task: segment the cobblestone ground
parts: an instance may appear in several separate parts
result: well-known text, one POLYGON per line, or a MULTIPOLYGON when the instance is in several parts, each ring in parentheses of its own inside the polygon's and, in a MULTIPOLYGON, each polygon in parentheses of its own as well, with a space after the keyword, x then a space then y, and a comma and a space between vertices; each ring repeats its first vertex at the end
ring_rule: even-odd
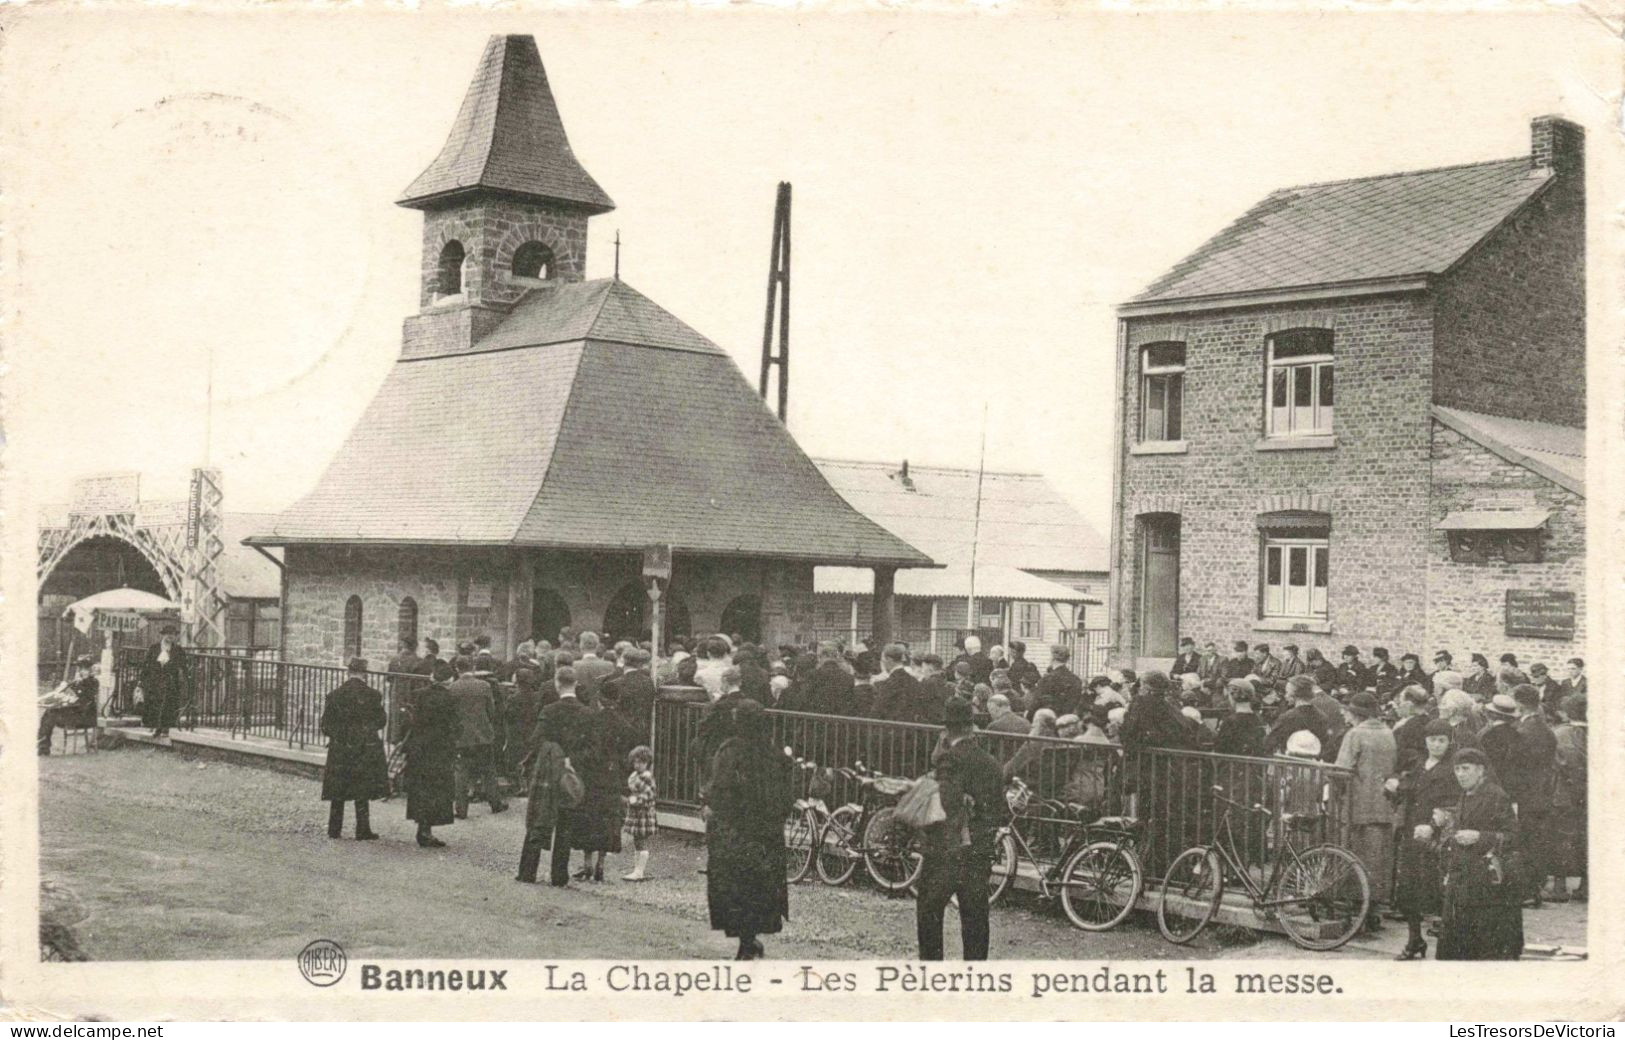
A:
MULTIPOLYGON (((476 805, 469 819, 438 831, 450 848, 419 850, 401 800, 373 804, 373 822, 383 841, 363 843, 325 837, 325 808, 314 781, 244 766, 192 761, 154 748, 128 748, 91 755, 55 756, 41 761, 41 841, 44 877, 71 890, 88 912, 74 929, 91 959, 278 959, 292 956, 314 937, 334 939, 355 957, 612 958, 723 958, 732 954, 732 942, 707 928, 703 845, 695 838, 666 831, 657 837, 649 882, 621 882, 631 856, 609 857, 606 882, 558 890, 514 882, 524 802, 497 816, 476 805)), ((1057 909, 1021 893, 993 910, 994 958, 1116 960, 1158 958, 1314 957, 1342 959, 1392 954, 1372 946, 1313 956, 1281 940, 1222 929, 1183 949, 1163 942, 1151 921, 1131 920, 1114 932, 1096 936, 1071 928, 1057 909)), ((914 956, 913 902, 856 885, 836 889, 804 881, 791 889, 791 920, 781 935, 766 940, 770 956, 780 959, 906 959, 914 956)), ((950 909, 948 955, 957 955, 957 928, 950 909)))

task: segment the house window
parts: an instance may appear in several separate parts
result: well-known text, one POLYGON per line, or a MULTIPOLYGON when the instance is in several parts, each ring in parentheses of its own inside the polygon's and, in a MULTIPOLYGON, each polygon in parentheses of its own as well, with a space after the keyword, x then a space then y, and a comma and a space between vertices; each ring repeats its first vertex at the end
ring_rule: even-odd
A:
POLYGON ((1182 439, 1183 383, 1186 347, 1183 343, 1170 342, 1151 344, 1142 349, 1142 407, 1140 437, 1141 442, 1174 441, 1182 439))
POLYGON ((1265 618, 1308 619, 1324 619, 1328 617, 1327 588, 1329 569, 1329 537, 1285 537, 1266 533, 1263 544, 1262 613, 1265 618))
POLYGON ((360 656, 362 639, 362 601, 359 596, 352 595, 346 602, 344 610, 344 655, 346 659, 360 656))
POLYGON ((1267 434, 1273 437, 1324 435, 1333 433, 1334 369, 1332 333, 1322 329, 1301 329, 1276 334, 1267 340, 1267 434))
POLYGON ((1025 640, 1043 638, 1043 620, 1042 615, 1043 603, 1020 603, 1018 607, 1017 628, 1017 638, 1025 640))

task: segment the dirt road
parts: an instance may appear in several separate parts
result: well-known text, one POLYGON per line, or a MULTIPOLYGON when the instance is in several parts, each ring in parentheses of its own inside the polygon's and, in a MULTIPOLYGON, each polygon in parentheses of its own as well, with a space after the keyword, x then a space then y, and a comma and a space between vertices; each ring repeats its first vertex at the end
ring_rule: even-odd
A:
MULTIPOLYGON (((337 940, 353 957, 618 958, 726 958, 733 943, 707 927, 702 847, 696 840, 667 832, 657 837, 650 882, 621 882, 631 856, 609 858, 610 881, 560 890, 513 881, 523 822, 523 800, 501 816, 476 805, 469 819, 439 831, 451 847, 434 851, 417 848, 401 800, 373 805, 378 842, 333 841, 325 837, 325 806, 313 781, 236 765, 188 761, 166 750, 131 748, 47 759, 41 763, 43 870, 78 894, 91 913, 76 931, 92 959, 286 958, 317 937, 337 940)), ((769 955, 777 959, 912 958, 915 946, 912 898, 889 898, 867 887, 830 888, 813 882, 791 889, 791 920, 781 935, 766 939, 769 955)), ((1072 929, 1056 909, 1020 894, 993 910, 994 958, 1116 960, 1154 958, 1306 956, 1277 938, 1227 945, 1204 936, 1196 947, 1176 948, 1162 941, 1151 922, 1135 920, 1099 936, 1072 929)), ((957 956, 957 927, 950 910, 948 956, 957 956)), ((1331 958, 1369 955, 1350 949, 1331 958)))

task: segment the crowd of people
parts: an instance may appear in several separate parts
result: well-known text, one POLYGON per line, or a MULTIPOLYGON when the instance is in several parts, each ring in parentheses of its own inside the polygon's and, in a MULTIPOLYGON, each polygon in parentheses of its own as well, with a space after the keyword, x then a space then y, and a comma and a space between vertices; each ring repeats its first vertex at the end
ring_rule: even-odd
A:
POLYGON ((636 856, 625 881, 647 877, 656 792, 651 721, 658 696, 708 702, 691 747, 678 750, 698 766, 709 822, 708 888, 713 926, 739 940, 739 957, 757 957, 788 911, 781 824, 793 801, 788 760, 773 743, 767 709, 944 726, 929 765, 947 793, 949 827, 928 833, 918 921, 921 957, 941 957, 941 910, 957 896, 968 957, 986 956, 986 876, 994 832, 1005 816, 1003 784, 1054 741, 1035 742, 998 761, 975 738, 979 732, 1049 737, 1135 750, 1157 748, 1324 761, 1349 769, 1349 845, 1367 867, 1375 907, 1367 926, 1380 928, 1381 908, 1410 928, 1402 960, 1426 956, 1425 924, 1436 915, 1437 958, 1511 958, 1522 950, 1522 909, 1586 896, 1586 681, 1582 660, 1567 661, 1563 680, 1505 653, 1495 671, 1479 653, 1463 673, 1443 650, 1425 672, 1417 655, 1344 649, 1336 666, 1316 650, 1236 643, 1228 656, 1187 639, 1169 672, 1120 669, 1084 680, 1071 671, 1068 647, 1054 647, 1043 671, 1026 659, 1026 646, 988 647, 968 636, 950 661, 898 644, 767 648, 729 637, 681 638, 653 668, 649 647, 566 630, 556 646, 535 638, 499 662, 484 637, 465 643, 446 661, 432 639, 390 661, 395 717, 386 719, 381 697, 360 678, 367 662, 349 662, 355 676, 329 698, 322 728, 332 742, 322 796, 331 802, 330 835, 339 836, 344 800, 357 803, 357 838, 371 838, 365 803, 390 787, 380 731, 389 726, 402 753, 400 776, 420 846, 443 846, 433 829, 467 816, 471 800, 505 812, 504 790, 528 796, 518 879, 535 882, 546 850, 552 885, 604 881, 605 856, 630 844, 636 856))

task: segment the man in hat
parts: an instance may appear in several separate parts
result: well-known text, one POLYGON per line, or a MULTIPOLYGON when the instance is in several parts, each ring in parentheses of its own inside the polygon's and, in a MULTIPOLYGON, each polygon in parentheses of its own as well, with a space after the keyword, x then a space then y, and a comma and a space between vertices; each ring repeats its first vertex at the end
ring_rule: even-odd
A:
POLYGON ((1036 686, 1041 680, 1042 676, 1037 666, 1025 657, 1027 649, 1025 641, 1012 640, 1009 645, 1011 656, 1008 669, 1012 680, 1018 688, 1026 688, 1036 686))
POLYGON ((1051 664, 1049 670, 1037 686, 1034 701, 1034 710, 1048 708, 1058 714, 1076 714, 1083 710, 1084 704, 1082 680, 1070 669, 1070 648, 1056 644, 1051 651, 1051 664))
POLYGON ((380 732, 388 722, 380 692, 370 687, 365 678, 369 662, 357 656, 347 661, 347 680, 327 696, 319 728, 328 741, 321 795, 329 803, 328 838, 341 838, 345 801, 355 803, 355 840, 376 840, 379 836, 370 828, 370 800, 389 797, 387 764, 380 732))
POLYGON ((1223 680, 1248 677, 1254 669, 1254 662, 1249 653, 1249 644, 1244 640, 1238 640, 1233 643, 1230 656, 1226 658, 1221 668, 1221 676, 1223 680))
POLYGON ((1399 668, 1390 661, 1389 651, 1384 647, 1373 647, 1373 663, 1369 669, 1369 680, 1380 701, 1388 700, 1398 689, 1399 668))
POLYGON ((947 819, 925 829, 923 836, 923 865, 917 886, 916 923, 920 959, 933 962, 944 959, 943 916, 950 898, 958 896, 963 960, 987 960, 989 945, 989 882, 995 834, 1007 813, 1002 773, 996 760, 977 745, 970 703, 952 697, 945 706, 942 745, 934 757, 935 774, 947 819))
POLYGON ((96 725, 99 690, 99 683, 94 673, 94 661, 89 655, 79 655, 74 662, 74 676, 72 680, 43 697, 40 702, 44 707, 37 735, 37 751, 40 756, 49 756, 55 728, 69 729, 92 728, 96 725))
POLYGON ((167 738, 170 728, 178 723, 182 704, 188 698, 190 673, 188 654, 178 645, 179 629, 174 623, 161 626, 159 642, 150 647, 143 661, 137 684, 143 703, 143 724, 152 727, 154 738, 167 738))
POLYGON ((1268 644, 1258 643, 1252 649, 1253 666, 1250 676, 1237 678, 1252 678, 1256 685, 1272 686, 1281 674, 1281 664, 1272 654, 1268 644))
POLYGON ((1480 744, 1487 758, 1487 764, 1493 780, 1505 789, 1512 771, 1516 769, 1518 753, 1518 740, 1516 726, 1519 716, 1516 701, 1508 694, 1495 694, 1483 708, 1487 724, 1480 735, 1480 744))
POLYGON ((1287 690, 1293 706, 1279 716, 1265 737, 1265 750, 1267 754, 1276 755, 1286 752, 1287 742, 1294 733, 1305 730, 1313 734, 1319 746, 1323 747, 1330 741, 1330 728, 1324 716, 1314 705, 1316 690, 1314 682, 1306 675, 1298 675, 1287 682, 1287 690))
POLYGON ((477 790, 479 797, 488 801, 492 814, 507 810, 497 788, 494 767, 494 746, 496 738, 496 706, 491 684, 475 675, 475 662, 467 656, 459 656, 452 664, 459 678, 447 688, 459 718, 455 817, 467 818, 471 787, 477 790))
POLYGON ((1352 645, 1346 645, 1341 652, 1341 663, 1337 669, 1336 684, 1346 685, 1353 690, 1366 690, 1371 684, 1370 670, 1362 660, 1359 649, 1352 645))
POLYGON ((1556 840, 1551 825, 1557 749, 1556 738, 1544 717, 1539 691, 1529 684, 1519 684, 1511 691, 1518 716, 1512 771, 1503 777, 1503 786, 1516 805, 1525 864, 1526 898, 1536 909, 1542 906, 1542 888, 1550 874, 1551 852, 1556 840))
POLYGON ((1543 663, 1536 662, 1530 666, 1530 684, 1540 693, 1544 710, 1549 722, 1555 725, 1559 719, 1559 705, 1564 694, 1561 682, 1551 675, 1547 666, 1543 663))
POLYGON ((1179 642, 1179 652, 1169 672, 1170 676, 1177 681, 1178 677, 1187 673, 1197 673, 1200 665, 1201 655, 1197 652, 1194 640, 1189 637, 1182 637, 1179 642))
POLYGON ((1351 726, 1340 743, 1336 765, 1352 770, 1349 798, 1348 848, 1364 863, 1370 880, 1372 909, 1367 920, 1367 928, 1375 928, 1380 919, 1375 906, 1390 902, 1393 860, 1393 807, 1385 795, 1385 781, 1396 772, 1398 750, 1394 735, 1380 717, 1380 706, 1372 693, 1363 690, 1353 693, 1344 709, 1351 726))
POLYGON ((1141 680, 1141 694, 1130 701, 1120 733, 1124 749, 1131 753, 1142 748, 1195 749, 1195 743, 1184 718, 1178 692, 1164 672, 1153 670, 1145 673, 1141 680))

